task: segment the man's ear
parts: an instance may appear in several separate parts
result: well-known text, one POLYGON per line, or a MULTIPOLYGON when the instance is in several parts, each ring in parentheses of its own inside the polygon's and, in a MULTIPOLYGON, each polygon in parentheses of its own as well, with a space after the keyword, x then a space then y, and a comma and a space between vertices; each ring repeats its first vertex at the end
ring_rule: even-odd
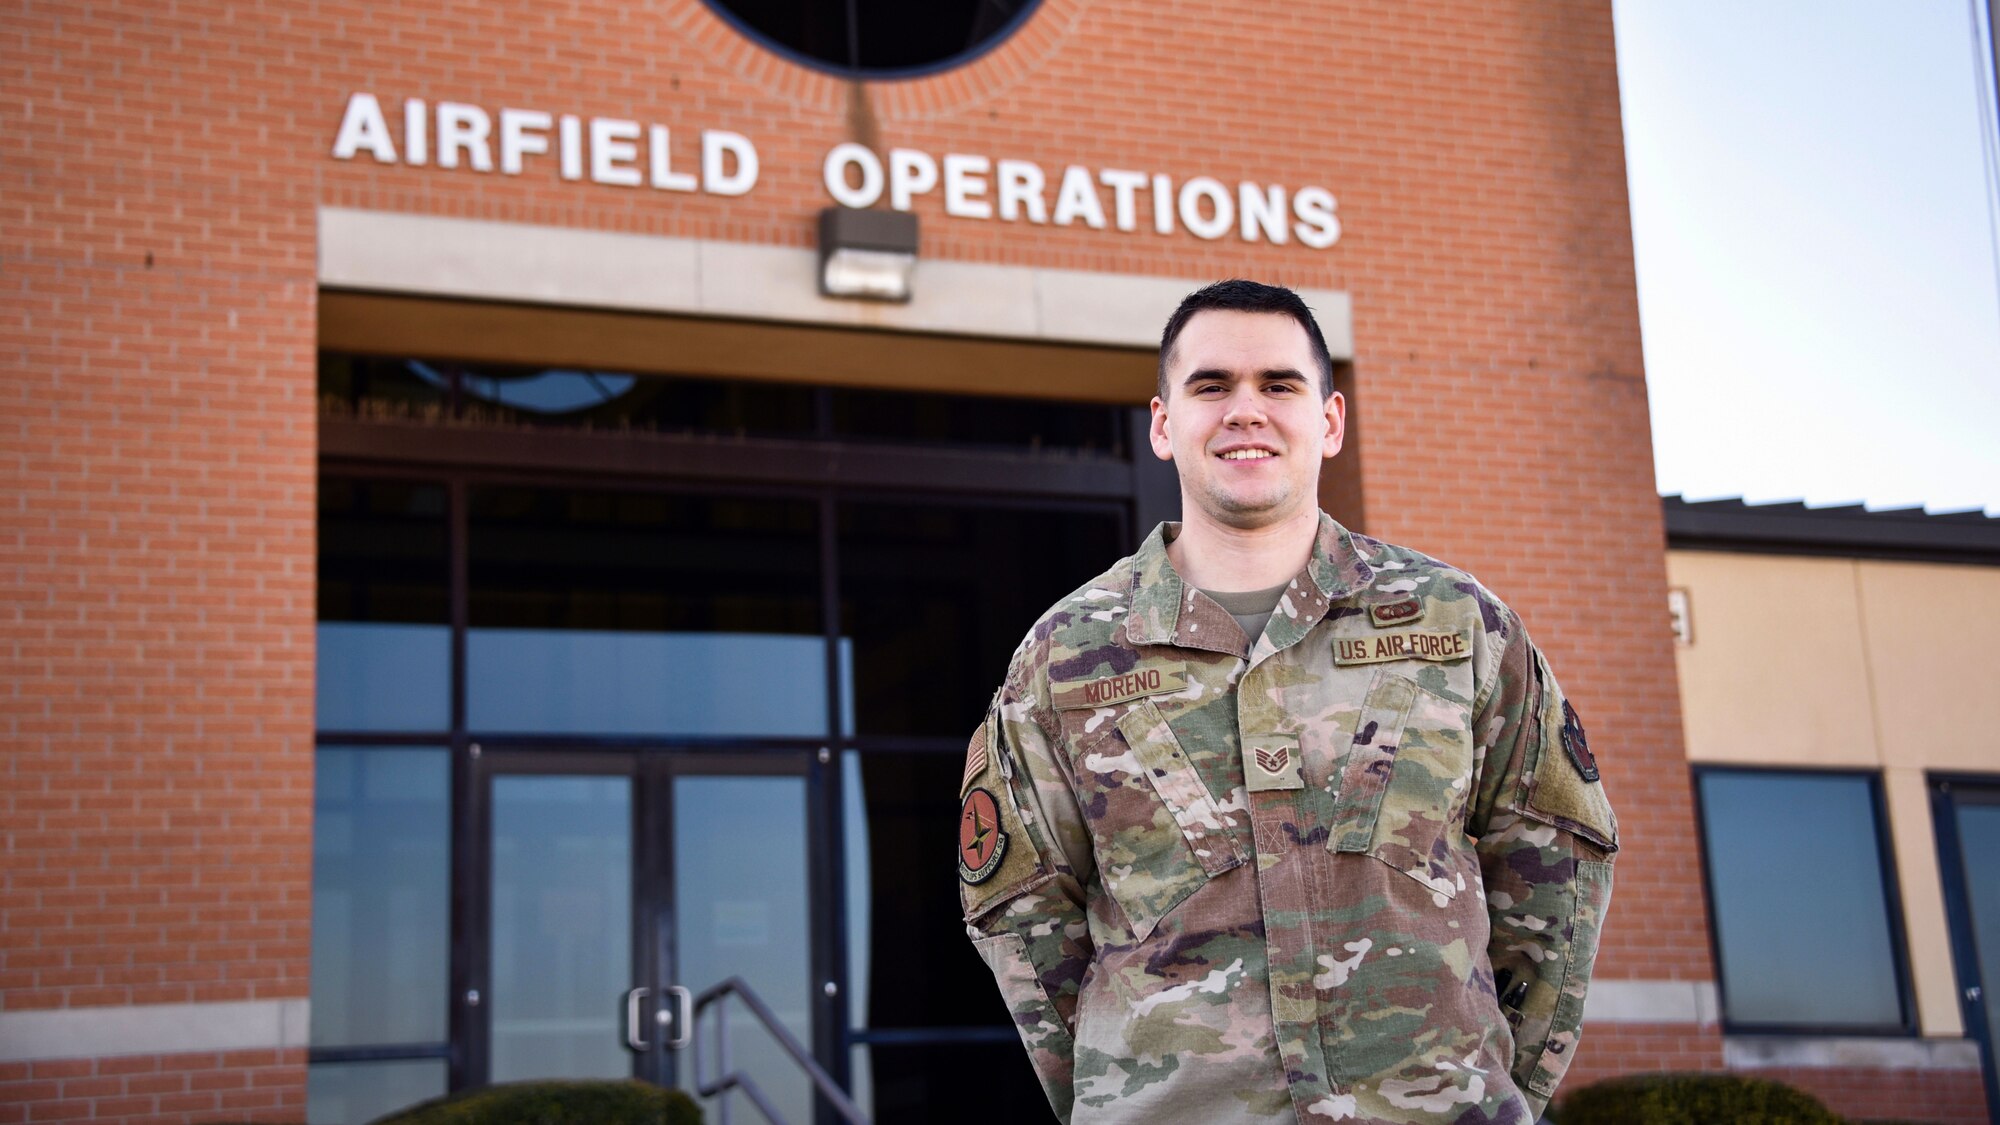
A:
POLYGON ((1344 442, 1345 420, 1345 404, 1343 395, 1336 391, 1325 400, 1324 411, 1327 428, 1323 442, 1322 458, 1329 459, 1335 457, 1341 450, 1344 442))
POLYGON ((1171 442, 1167 429, 1167 421, 1166 406, 1162 399, 1156 396, 1150 402, 1151 417, 1149 429, 1150 444, 1155 456, 1162 461, 1171 461, 1173 456, 1171 442))

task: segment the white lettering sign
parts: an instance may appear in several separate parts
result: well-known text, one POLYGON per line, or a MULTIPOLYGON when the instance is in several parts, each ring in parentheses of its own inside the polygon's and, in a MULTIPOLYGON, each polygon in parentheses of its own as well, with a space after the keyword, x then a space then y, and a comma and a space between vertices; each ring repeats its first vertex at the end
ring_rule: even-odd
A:
MULTIPOLYGON (((1298 188, 1198 175, 1179 181, 1165 173, 1069 165, 1057 171, 1031 161, 969 153, 934 153, 894 147, 884 156, 859 143, 843 142, 826 151, 820 176, 828 196, 841 206, 859 209, 880 205, 906 212, 935 196, 947 216, 960 219, 1139 231, 1146 211, 1153 233, 1168 237, 1182 229, 1202 240, 1217 240, 1233 232, 1241 240, 1324 250, 1338 243, 1342 230, 1333 193, 1316 184, 1298 188)), ((353 161, 364 154, 375 162, 517 176, 552 169, 559 178, 629 188, 742 197, 755 189, 762 169, 757 146, 744 134, 718 129, 674 130, 663 124, 504 107, 494 115, 474 104, 406 98, 398 138, 375 94, 358 91, 350 95, 332 145, 333 158, 353 161)))

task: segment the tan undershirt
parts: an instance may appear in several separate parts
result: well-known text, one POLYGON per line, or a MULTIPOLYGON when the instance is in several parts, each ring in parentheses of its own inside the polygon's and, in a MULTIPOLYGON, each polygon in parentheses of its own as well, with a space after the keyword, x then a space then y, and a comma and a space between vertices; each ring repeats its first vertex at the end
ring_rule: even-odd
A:
POLYGON ((1288 582, 1264 590, 1237 592, 1202 591, 1235 619, 1253 645, 1260 638, 1269 619, 1274 613, 1279 600, 1290 583, 1288 582))

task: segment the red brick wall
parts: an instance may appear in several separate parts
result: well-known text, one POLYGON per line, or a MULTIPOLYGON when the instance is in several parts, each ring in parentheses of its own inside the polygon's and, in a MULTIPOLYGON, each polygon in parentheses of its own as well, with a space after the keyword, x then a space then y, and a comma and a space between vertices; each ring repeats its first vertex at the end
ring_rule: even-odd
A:
POLYGON ((89 1060, 0 1063, 0 1124, 86 1120, 117 1125, 185 1125, 216 1121, 272 1121, 302 1118, 304 1107, 304 1051, 239 1051, 235 1052, 126 1056, 89 1060))
POLYGON ((1908 1071, 1850 1068, 1773 1068, 1745 1072, 1779 1081, 1813 1094, 1833 1110, 1856 1120, 1888 1120, 1965 1125, 1987 1125, 1991 1120, 1987 1113, 1981 1074, 1978 1070, 1942 1071, 1908 1071))
POLYGON ((1067 163, 1332 189, 1345 235, 1331 251, 1151 233, 1104 231, 946 218, 936 193, 918 202, 927 257, 1205 278, 1241 274, 1352 293, 1369 528, 1472 568, 1522 611, 1579 704, 1624 820, 1626 847, 1602 974, 1625 979, 1710 977, 1663 601, 1662 537, 1650 463, 1609 3, 1587 0, 1395 6, 1353 0, 1255 10, 1218 2, 1048 0, 1016 38, 975 64, 933 79, 852 87, 768 56, 692 0, 631 4, 142 3, 27 0, 0 13, 0 112, 10 124, 0 179, 1 331, 12 374, 1 383, 6 611, 0 617, 0 722, 11 750, 0 805, 11 847, 0 889, 0 1006, 9 1009, 296 996, 307 991, 312 684, 314 207, 320 204, 806 246, 824 197, 819 158, 841 139, 1036 160, 1055 179, 1067 163), (550 157, 516 177, 328 156, 349 93, 374 92, 391 115, 405 96, 603 116, 746 133, 758 143, 764 172, 753 195, 731 199, 559 181, 550 157))

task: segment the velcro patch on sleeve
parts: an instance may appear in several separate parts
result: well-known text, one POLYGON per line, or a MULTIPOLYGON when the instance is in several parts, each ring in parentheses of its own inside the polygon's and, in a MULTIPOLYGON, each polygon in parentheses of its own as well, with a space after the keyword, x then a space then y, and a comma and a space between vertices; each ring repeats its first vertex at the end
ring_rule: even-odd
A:
POLYGON ((982 727, 983 747, 990 765, 962 794, 956 865, 965 919, 969 922, 990 909, 1047 881, 1052 875, 1037 846, 1036 833, 1025 823, 1017 787, 1031 785, 1029 773, 1017 759, 1010 769, 1003 765, 1011 751, 996 707, 982 727))
POLYGON ((1052 706, 1056 711, 1108 707, 1144 697, 1181 691, 1186 687, 1185 662, 1148 664, 1136 667, 1128 673, 1051 684, 1052 706))
POLYGON ((1536 756, 1524 805, 1531 816, 1582 836, 1608 851, 1618 850, 1617 820, 1598 776, 1598 763, 1590 753, 1574 708, 1568 703, 1539 652, 1536 658, 1543 691, 1536 756))
POLYGON ((1472 636, 1468 631, 1440 632, 1407 630, 1376 635, 1335 639, 1335 660, 1337 665, 1360 665, 1412 659, 1436 662, 1452 662, 1469 658, 1473 650, 1472 636))
POLYGON ((960 792, 962 798, 986 773, 989 765, 988 742, 988 724, 982 724, 975 732, 968 745, 967 756, 960 792))

